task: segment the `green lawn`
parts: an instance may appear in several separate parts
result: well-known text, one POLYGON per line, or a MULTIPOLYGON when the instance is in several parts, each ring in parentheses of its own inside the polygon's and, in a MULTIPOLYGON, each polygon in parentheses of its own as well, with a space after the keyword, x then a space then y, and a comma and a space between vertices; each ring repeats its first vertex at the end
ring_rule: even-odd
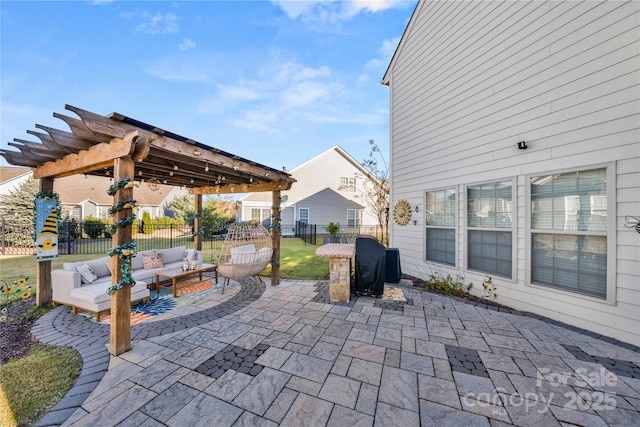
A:
MULTIPOLYGON (((280 265, 281 269, 280 274, 281 279, 313 280, 329 279, 329 262, 327 258, 318 257, 314 254, 318 246, 308 245, 281 248, 280 265)), ((29 282, 34 289, 37 266, 35 256, 0 256, 0 279, 10 283, 22 277, 29 277, 29 282)), ((89 255, 63 255, 52 261, 52 270, 62 268, 63 262, 73 262, 93 259, 107 255, 91 254, 89 255)), ((203 251, 203 257, 205 261, 211 260, 215 257, 211 249, 203 251)), ((271 268, 269 265, 262 275, 268 277, 271 273, 271 268)))

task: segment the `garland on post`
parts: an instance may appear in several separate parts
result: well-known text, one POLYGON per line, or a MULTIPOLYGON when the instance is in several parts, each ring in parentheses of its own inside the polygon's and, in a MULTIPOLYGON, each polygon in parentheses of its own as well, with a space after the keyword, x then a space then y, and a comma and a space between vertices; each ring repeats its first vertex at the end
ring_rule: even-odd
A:
POLYGON ((281 226, 282 220, 280 213, 282 209, 280 205, 275 205, 271 207, 273 211, 274 210, 278 213, 276 214, 272 214, 270 228, 278 228, 281 226))
POLYGON ((122 201, 117 204, 109 209, 109 214, 112 215, 125 209, 132 209, 137 206, 136 205, 136 200, 131 199, 126 201, 122 201))
POLYGON ((112 225, 110 227, 110 234, 114 234, 116 230, 120 228, 124 228, 129 225, 133 224, 136 218, 136 214, 132 214, 132 215, 116 222, 112 225))
MULTIPOLYGON (((131 259, 137 245, 136 241, 132 240, 130 243, 126 243, 115 247, 108 251, 108 255, 112 257, 116 255, 121 262, 120 272, 122 277, 117 283, 113 284, 108 288, 107 293, 111 295, 125 286, 134 286, 136 282, 131 276, 131 259)), ((107 191, 109 195, 113 196, 121 189, 138 187, 138 185, 128 178, 123 178, 112 184, 107 191)), ((112 215, 127 209, 133 209, 136 205, 136 201, 132 199, 124 201, 120 201, 109 209, 109 213, 112 215)), ((134 223, 136 218, 136 214, 131 215, 116 222, 110 226, 111 235, 115 233, 117 229, 124 228, 134 223)))
POLYGON ((130 188, 139 187, 139 185, 135 183, 128 178, 123 178, 114 183, 108 188, 107 193, 108 194, 112 196, 113 196, 121 189, 126 188, 130 188))
POLYGON ((121 262, 121 266, 120 271, 123 277, 119 281, 108 288, 107 293, 110 295, 125 286, 134 286, 136 282, 131 276, 131 257, 137 244, 134 240, 132 242, 117 246, 109 250, 107 254, 111 257, 117 255, 121 262))

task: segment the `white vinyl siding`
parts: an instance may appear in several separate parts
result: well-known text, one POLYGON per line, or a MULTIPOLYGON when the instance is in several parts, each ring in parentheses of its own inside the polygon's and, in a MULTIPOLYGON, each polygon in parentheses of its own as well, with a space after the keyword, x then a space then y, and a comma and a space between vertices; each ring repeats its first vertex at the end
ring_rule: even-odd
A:
MULTIPOLYGON (((456 260, 464 270, 468 251, 466 202, 462 195, 467 183, 492 182, 514 176, 512 278, 494 278, 500 303, 640 345, 640 263, 640 246, 637 232, 624 226, 624 216, 640 214, 640 73, 638 62, 640 51, 640 2, 453 2, 420 0, 384 78, 390 89, 390 141, 391 199, 406 199, 413 205, 423 202, 426 182, 430 188, 456 188, 459 196, 456 235, 456 260), (606 299, 536 283, 532 278, 532 239, 534 234, 577 235, 571 230, 533 231, 530 216, 530 178, 566 172, 598 169, 607 168, 606 267, 607 284, 606 299), (519 141, 527 142, 527 150, 516 148, 519 141)), ((411 223, 403 227, 391 222, 391 245, 400 249, 403 272, 425 278, 429 267, 424 259, 425 227, 411 223)), ((480 284, 486 275, 466 270, 464 279, 480 284)), ((594 213, 602 210, 603 199, 594 200, 594 213)), ((443 272, 456 274, 457 268, 442 266, 443 272)), ((603 239, 596 231, 583 235, 603 239)), ((577 224, 568 214, 566 223, 577 224)), ((574 201, 566 201, 569 212, 574 201)), ((479 296, 476 286, 471 291, 479 296)))
POLYGON ((532 177, 530 181, 531 207, 531 282, 606 299, 607 281, 607 169, 592 170, 560 173, 532 177))
POLYGON ((456 265, 456 244, 455 237, 456 205, 456 193, 454 188, 442 190, 430 191, 426 192, 426 199, 425 222, 426 226, 425 255, 426 260, 452 265, 456 265))

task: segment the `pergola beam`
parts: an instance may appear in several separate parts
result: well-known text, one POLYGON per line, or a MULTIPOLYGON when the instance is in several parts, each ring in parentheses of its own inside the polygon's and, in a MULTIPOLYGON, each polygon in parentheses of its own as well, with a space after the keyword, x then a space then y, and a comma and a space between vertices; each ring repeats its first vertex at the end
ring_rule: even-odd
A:
POLYGON ((252 184, 235 184, 217 185, 192 188, 192 194, 228 194, 254 192, 277 191, 289 190, 293 182, 281 181, 279 182, 258 183, 252 184))
POLYGON ((114 159, 130 156, 134 152, 135 146, 135 139, 140 135, 136 132, 134 132, 125 139, 114 138, 111 143, 94 145, 87 150, 69 154, 54 162, 48 162, 34 169, 34 178, 38 179, 48 177, 61 177, 84 173, 113 166, 114 159))

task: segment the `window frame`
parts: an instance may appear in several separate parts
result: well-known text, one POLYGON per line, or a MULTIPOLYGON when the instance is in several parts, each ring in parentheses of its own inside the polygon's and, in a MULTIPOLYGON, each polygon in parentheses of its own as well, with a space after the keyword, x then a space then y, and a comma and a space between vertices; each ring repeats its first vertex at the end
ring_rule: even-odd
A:
POLYGON ((423 260, 428 263, 432 263, 449 267, 458 267, 459 263, 459 257, 458 250, 460 245, 458 233, 459 209, 459 194, 460 196, 459 186, 453 185, 423 191, 423 205, 424 207, 422 216, 424 221, 423 238, 424 249, 423 260), (449 190, 453 190, 455 196, 454 209, 454 222, 452 227, 431 225, 427 224, 427 193, 434 193, 440 191, 447 191, 449 190), (453 230, 454 236, 454 263, 452 264, 427 258, 427 237, 430 229, 453 230))
POLYGON ((616 251, 616 206, 617 202, 616 191, 616 171, 614 162, 601 164, 585 165, 569 168, 548 170, 525 175, 525 207, 526 211, 525 220, 525 252, 526 256, 525 279, 525 286, 558 294, 611 305, 616 305, 616 262, 617 258, 616 251), (580 235, 605 236, 607 240, 606 244, 607 256, 606 293, 605 298, 585 294, 547 285, 532 282, 532 238, 535 233, 532 229, 531 200, 531 178, 544 175, 568 173, 593 170, 605 169, 607 184, 606 188, 607 198, 607 208, 606 231, 602 232, 581 231, 577 234, 575 230, 542 230, 537 233, 542 234, 565 235, 573 236, 580 235))
POLYGON ((302 208, 298 208, 298 221, 303 222, 303 220, 301 217, 301 213, 303 210, 307 212, 306 224, 310 224, 310 209, 308 208, 304 208, 300 207, 302 208))
POLYGON ((356 228, 360 227, 361 221, 361 210, 359 209, 347 209, 347 227, 350 228, 356 228), (354 219, 355 223, 353 224, 349 223, 350 219, 349 216, 350 212, 354 212, 354 219))
POLYGON ((517 266, 518 262, 517 255, 517 225, 519 214, 517 199, 517 192, 518 180, 516 175, 509 177, 499 177, 492 179, 464 184, 464 199, 462 202, 464 206, 464 238, 465 244, 463 265, 466 272, 473 274, 479 274, 497 278, 510 282, 517 282, 517 266), (470 227, 468 218, 469 198, 469 187, 479 185, 500 183, 498 182, 511 181, 511 228, 506 228, 470 227), (493 231, 498 232, 503 231, 507 231, 511 232, 511 276, 508 277, 475 269, 469 268, 469 231, 476 231, 474 230, 485 231, 493 231))
POLYGON ((355 177, 341 176, 340 179, 339 190, 345 192, 351 193, 355 193, 356 192, 357 184, 357 178, 355 177))

